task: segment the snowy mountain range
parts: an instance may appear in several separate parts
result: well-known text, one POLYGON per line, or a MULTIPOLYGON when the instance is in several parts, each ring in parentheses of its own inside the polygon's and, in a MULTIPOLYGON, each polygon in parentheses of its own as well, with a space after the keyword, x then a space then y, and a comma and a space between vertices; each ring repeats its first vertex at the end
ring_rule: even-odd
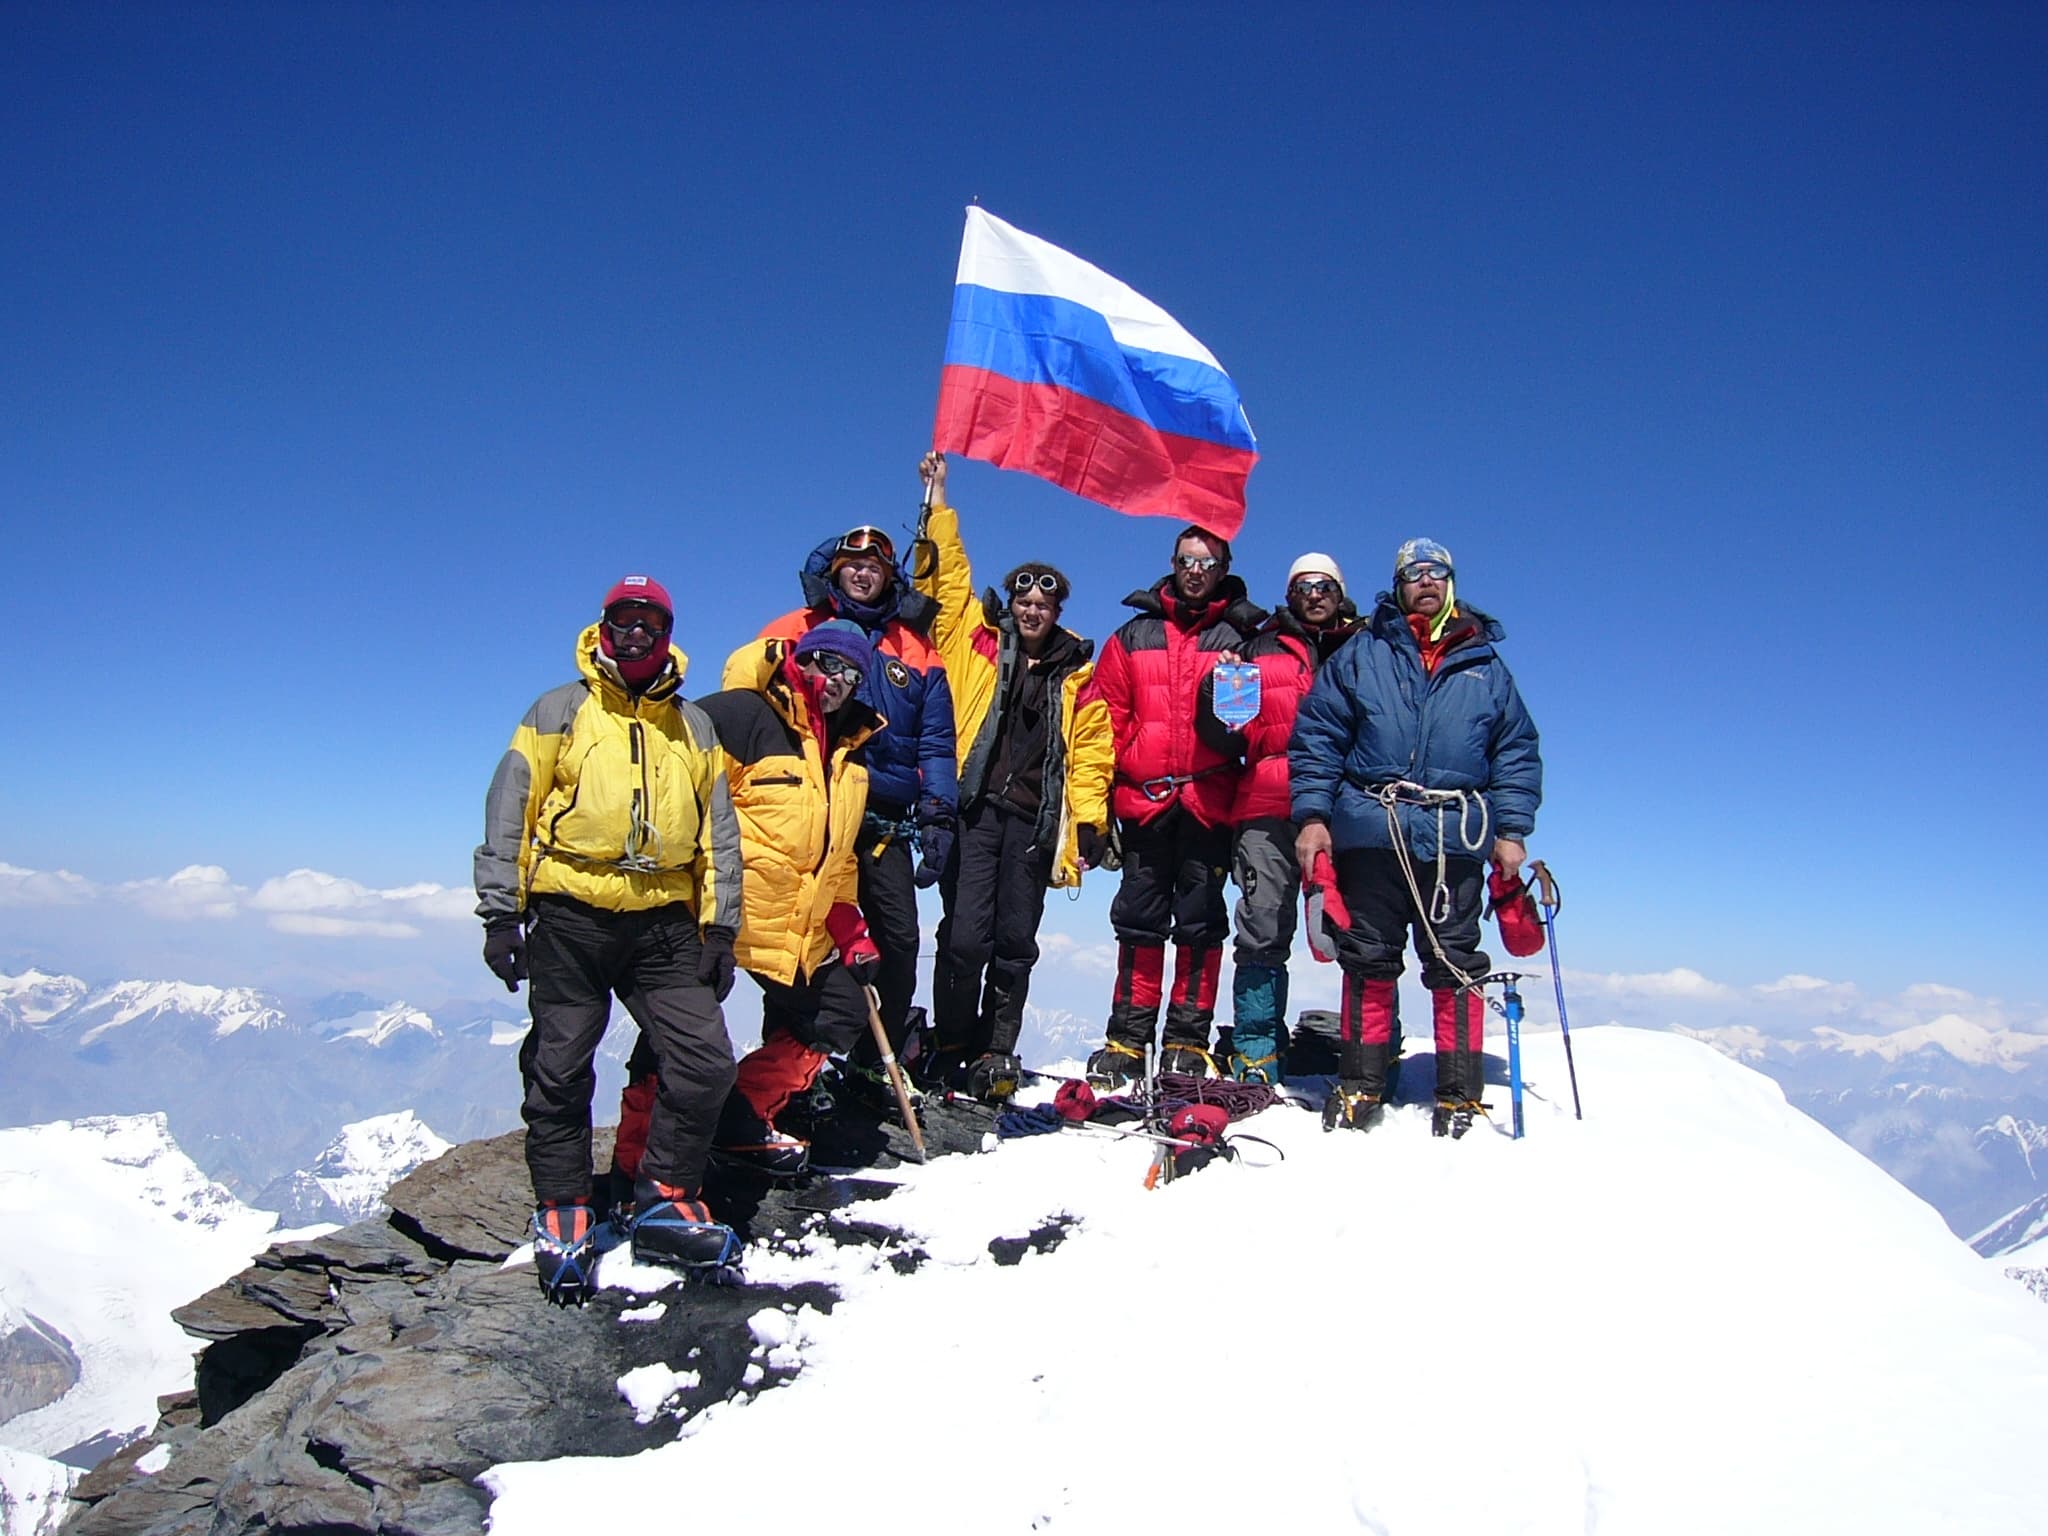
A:
POLYGON ((247 988, 133 980, 95 989, 76 978, 34 971, 0 978, 0 1124, 26 1125, 90 1115, 164 1113, 180 1144, 208 1175, 261 1206, 275 1181, 297 1170, 313 1170, 344 1125, 406 1110, 462 1140, 516 1126, 520 1093, 515 1051, 526 1026, 519 1002, 494 1014, 484 1008, 428 1009, 351 992, 297 1002, 247 988))
POLYGON ((1987 1027, 1952 1015, 1888 1033, 1847 1031, 1823 1025, 1801 1039, 1768 1036, 1748 1027, 1679 1031, 1769 1075, 1784 1088, 1787 1098, 1939 1209, 1954 1232, 1967 1239, 2048 1192, 2048 1035, 1987 1027))

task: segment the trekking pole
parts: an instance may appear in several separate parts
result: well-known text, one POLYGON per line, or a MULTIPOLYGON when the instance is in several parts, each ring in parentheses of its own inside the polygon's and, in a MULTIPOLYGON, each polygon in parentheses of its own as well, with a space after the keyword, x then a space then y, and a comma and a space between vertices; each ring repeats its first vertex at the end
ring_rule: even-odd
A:
POLYGON ((1561 895, 1553 877, 1541 859, 1531 863, 1531 871, 1537 878, 1541 895, 1540 899, 1548 941, 1557 1005, 1573 1098, 1575 1119, 1583 1120, 1569 1030, 1555 928, 1555 918, 1561 907, 1561 895))
POLYGON ((1523 1016, 1523 1004, 1516 985, 1518 978, 1513 972, 1501 975, 1504 1009, 1507 1025, 1511 1098, 1512 1138, 1521 1139, 1524 1133, 1523 1082, 1521 1067, 1520 1027, 1523 1016))
POLYGON ((907 1084, 889 1042, 886 1030, 881 1020, 879 997, 874 985, 867 985, 863 987, 872 1034, 886 1073, 893 1087, 904 1123, 910 1135, 918 1163, 923 1164, 928 1160, 920 1125, 910 1099, 907 1084))

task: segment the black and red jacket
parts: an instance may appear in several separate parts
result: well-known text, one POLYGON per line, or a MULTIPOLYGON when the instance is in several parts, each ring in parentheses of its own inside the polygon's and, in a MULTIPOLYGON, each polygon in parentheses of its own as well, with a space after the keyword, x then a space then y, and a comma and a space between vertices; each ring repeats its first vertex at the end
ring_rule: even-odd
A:
POLYGON ((1215 594, 1200 604, 1188 604, 1173 595, 1170 576, 1124 599, 1139 612, 1106 641, 1081 702, 1099 698, 1109 710, 1116 761, 1111 810, 1120 817, 1145 823, 1179 802, 1206 826, 1229 823, 1239 769, 1234 758, 1202 738, 1216 731, 1197 732, 1203 682, 1224 652, 1241 650, 1266 619, 1265 611, 1250 602, 1241 579, 1226 575, 1215 594))

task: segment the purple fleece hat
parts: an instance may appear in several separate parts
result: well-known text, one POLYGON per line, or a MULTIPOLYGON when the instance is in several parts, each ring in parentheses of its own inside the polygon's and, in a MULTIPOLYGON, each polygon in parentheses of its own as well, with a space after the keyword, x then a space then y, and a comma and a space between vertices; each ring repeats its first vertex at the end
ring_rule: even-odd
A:
POLYGON ((820 623, 798 638, 793 649, 793 655, 799 660, 818 652, 827 652, 838 656, 857 667, 864 677, 872 671, 874 660, 873 648, 867 636, 858 626, 847 620, 831 619, 820 623))

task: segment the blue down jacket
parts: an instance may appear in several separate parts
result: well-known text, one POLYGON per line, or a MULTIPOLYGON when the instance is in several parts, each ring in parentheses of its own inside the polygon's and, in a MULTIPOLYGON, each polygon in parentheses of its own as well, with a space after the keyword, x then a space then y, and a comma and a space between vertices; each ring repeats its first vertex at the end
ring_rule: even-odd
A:
MULTIPOLYGON (((1315 816, 1328 821, 1337 851, 1391 847, 1386 813, 1371 791, 1400 779, 1432 789, 1477 791, 1487 807, 1486 835, 1474 849, 1464 839, 1478 834, 1478 808, 1471 806, 1462 835, 1455 805, 1441 816, 1448 853, 1485 859, 1496 836, 1527 837, 1542 797, 1538 732, 1496 647, 1505 633, 1495 620, 1461 603, 1467 633, 1445 653, 1434 675, 1427 674, 1415 635, 1393 600, 1384 594, 1366 627, 1323 665, 1299 708, 1288 748, 1292 818, 1298 823, 1315 816)), ((1435 808, 1403 803, 1399 817, 1410 851, 1420 861, 1437 857, 1439 816, 1435 808)))

